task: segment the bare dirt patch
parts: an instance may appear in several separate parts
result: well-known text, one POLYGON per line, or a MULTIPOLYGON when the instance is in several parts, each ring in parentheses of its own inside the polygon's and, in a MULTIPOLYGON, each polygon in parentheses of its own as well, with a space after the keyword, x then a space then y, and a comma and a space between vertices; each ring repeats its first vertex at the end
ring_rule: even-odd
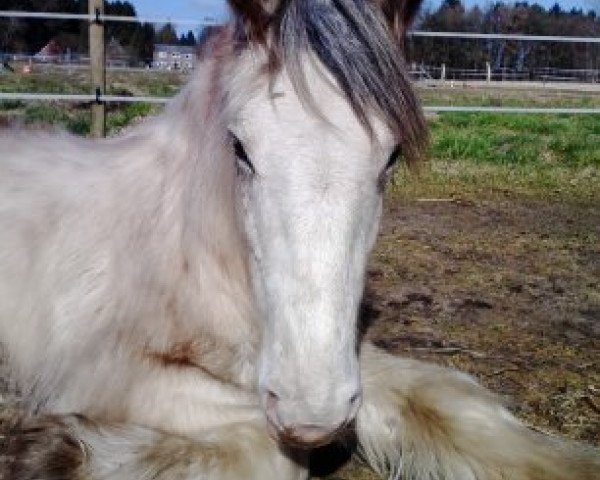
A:
MULTIPOLYGON (((596 445, 600 445, 600 209, 595 205, 574 205, 536 201, 434 201, 402 201, 389 204, 384 218, 381 233, 369 270, 365 309, 366 321, 370 323, 368 338, 393 353, 423 359, 469 372, 485 385, 505 398, 509 408, 527 423, 538 428, 596 445)), ((330 479, 370 479, 376 477, 356 463, 352 463, 330 479)))
POLYGON ((368 335, 375 342, 395 352, 432 360, 470 372, 492 389, 513 399, 515 412, 532 424, 592 443, 600 444, 600 209, 590 206, 507 201, 503 202, 434 202, 399 203, 390 207, 384 220, 382 234, 369 271, 368 299, 374 321, 368 335))

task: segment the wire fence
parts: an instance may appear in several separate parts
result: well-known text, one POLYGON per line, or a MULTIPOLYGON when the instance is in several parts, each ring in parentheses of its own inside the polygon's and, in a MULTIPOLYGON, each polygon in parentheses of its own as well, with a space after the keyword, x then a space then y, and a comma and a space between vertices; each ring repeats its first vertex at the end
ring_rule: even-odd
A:
POLYGON ((480 68, 456 68, 444 66, 416 65, 411 70, 411 75, 417 80, 428 80, 471 81, 484 80, 492 82, 509 82, 513 81, 528 82, 573 84, 578 83, 597 84, 600 89, 600 69, 564 69, 547 67, 539 68, 510 68, 504 67, 492 69, 480 68))
MULTIPOLYGON (((101 14, 94 15, 86 14, 10 11, 0 11, 0 18, 13 18, 55 20, 72 20, 108 22, 170 24, 185 26, 213 26, 223 23, 216 19, 208 17, 201 19, 180 19, 168 17, 140 17, 120 16, 101 14)), ((539 42, 556 42, 600 44, 600 37, 551 36, 520 34, 453 32, 425 31, 413 30, 408 32, 408 36, 421 37, 448 38, 502 40, 539 42)))
POLYGON ((467 39, 502 40, 512 41, 545 42, 578 43, 600 44, 600 37, 559 36, 546 36, 540 35, 518 34, 488 33, 456 32, 417 31, 409 31, 407 35, 417 37, 450 38, 467 39))
MULTIPOLYGON (((96 95, 88 94, 46 94, 24 93, 0 93, 0 100, 17 101, 17 100, 30 101, 58 101, 80 103, 92 103, 96 102, 111 103, 135 103, 166 104, 173 98, 167 97, 141 96, 96 95)), ((435 113, 502 113, 525 114, 560 114, 579 115, 600 114, 600 108, 567 108, 519 107, 494 107, 472 106, 423 106, 424 112, 435 113)))
POLYGON ((37 93, 0 93, 0 100, 13 101, 38 101, 88 103, 94 102, 97 103, 139 103, 166 104, 173 98, 169 97, 143 96, 106 95, 84 94, 59 94, 37 93))
POLYGON ((201 19, 182 19, 167 17, 141 17, 121 16, 102 14, 79 14, 65 13, 41 12, 4 11, 0 11, 0 18, 15 18, 45 20, 76 20, 92 22, 142 23, 163 24, 169 23, 181 26, 211 26, 218 25, 222 23, 216 19, 208 17, 201 19))
MULTIPOLYGON (((206 17, 199 19, 183 19, 167 17, 136 17, 107 15, 98 11, 94 14, 86 14, 10 11, 0 11, 0 18, 15 18, 37 20, 76 20, 97 23, 111 22, 132 23, 172 24, 182 26, 208 27, 222 24, 217 19, 206 17)), ((52 101, 88 103, 140 103, 162 104, 167 103, 171 98, 148 96, 124 96, 100 94, 83 94, 14 93, 0 92, 0 100, 43 101, 52 101)), ((419 37, 527 41, 530 42, 558 42, 600 44, 600 37, 549 36, 493 33, 415 31, 408 31, 408 36, 419 37)), ((450 112, 546 114, 600 114, 600 108, 556 108, 481 106, 426 106, 424 111, 437 113, 450 112)), ((474 71, 453 72, 449 68, 447 73, 455 73, 461 79, 493 79, 532 80, 531 76, 525 78, 512 72, 496 72, 474 71)), ((432 78, 439 67, 420 67, 415 76, 422 78, 432 78)), ((598 71, 582 70, 578 72, 591 77, 593 82, 597 82, 600 76, 598 71)), ((552 73, 545 72, 546 78, 536 77, 542 81, 552 80, 552 73)))

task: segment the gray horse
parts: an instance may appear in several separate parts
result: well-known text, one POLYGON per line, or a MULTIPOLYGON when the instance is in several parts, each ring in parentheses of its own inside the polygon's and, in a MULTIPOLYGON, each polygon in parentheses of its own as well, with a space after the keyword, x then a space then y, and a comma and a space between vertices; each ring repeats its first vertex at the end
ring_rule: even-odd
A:
POLYGON ((415 0, 230 0, 235 19, 210 43, 194 78, 161 116, 137 127, 121 138, 95 142, 65 136, 6 132, 0 135, 0 256, 0 339, 7 351, 11 374, 20 387, 29 416, 5 436, 0 472, 10 480, 181 480, 306 479, 309 450, 354 435, 361 455, 383 476, 424 480, 597 480, 600 462, 596 453, 533 433, 507 412, 491 395, 464 374, 385 354, 359 340, 357 321, 367 259, 378 228, 384 186, 397 157, 417 161, 426 143, 426 129, 398 46, 420 2, 415 0))

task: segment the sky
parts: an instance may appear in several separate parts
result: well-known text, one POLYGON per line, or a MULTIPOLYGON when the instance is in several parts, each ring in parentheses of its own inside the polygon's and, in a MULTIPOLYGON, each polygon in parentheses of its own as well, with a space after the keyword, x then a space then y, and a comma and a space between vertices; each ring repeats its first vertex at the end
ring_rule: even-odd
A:
MULTIPOLYGON (((201 19, 206 17, 210 17, 219 20, 226 18, 227 14, 227 9, 224 0, 130 0, 135 6, 139 16, 163 17, 191 19, 201 19)), ((558 0, 558 2, 564 10, 569 10, 574 7, 581 8, 585 11, 595 9, 600 12, 600 0, 558 0)), ((478 4, 484 6, 492 2, 489 0, 463 0, 463 3, 468 7, 478 4)), ((538 3, 546 7, 551 7, 557 0, 530 0, 530 3, 538 3)), ((433 9, 437 7, 441 0, 425 0, 424 4, 425 8, 433 9)), ((180 30, 187 30, 187 28, 179 27, 180 30)), ((505 0, 508 4, 511 0, 505 0)))

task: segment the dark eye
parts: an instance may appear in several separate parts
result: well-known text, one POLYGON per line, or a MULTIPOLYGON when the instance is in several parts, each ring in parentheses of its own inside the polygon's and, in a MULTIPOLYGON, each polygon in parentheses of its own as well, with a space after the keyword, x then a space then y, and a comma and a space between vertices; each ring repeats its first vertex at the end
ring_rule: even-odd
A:
POLYGON ((385 167, 384 172, 386 172, 390 170, 396 163, 401 156, 402 154, 402 149, 401 145, 397 145, 392 152, 385 167))
POLYGON ((386 184, 392 175, 391 176, 391 171, 393 167, 401 156, 402 154, 402 150, 401 145, 397 145, 391 153, 385 166, 378 178, 378 187, 381 192, 383 192, 386 184))
POLYGON ((234 151, 236 157, 237 163, 237 167, 240 174, 250 175, 254 175, 256 173, 255 168, 250 159, 241 141, 234 135, 230 134, 232 139, 234 151))

